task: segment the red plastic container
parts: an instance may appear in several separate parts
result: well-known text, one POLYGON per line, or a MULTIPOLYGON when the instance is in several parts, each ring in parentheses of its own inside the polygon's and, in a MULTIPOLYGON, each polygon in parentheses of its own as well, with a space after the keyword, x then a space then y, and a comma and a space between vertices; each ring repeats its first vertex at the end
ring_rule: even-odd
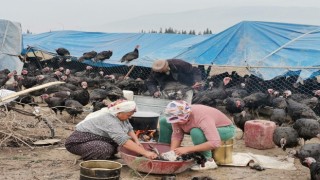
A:
MULTIPOLYGON (((140 156, 136 153, 129 150, 123 147, 120 147, 119 150, 121 157, 130 168, 139 171, 139 172, 155 174, 177 174, 182 172, 186 170, 192 166, 195 162, 194 160, 180 161, 173 161, 151 160, 140 156)), ((158 149, 160 153, 166 152, 170 150, 170 144, 142 142, 141 144, 147 149, 149 144, 153 146, 158 149)))
POLYGON ((275 144, 273 142, 273 134, 276 127, 276 125, 274 122, 265 120, 251 120, 253 121, 248 121, 245 123, 244 132, 244 137, 245 145, 252 148, 259 149, 267 149, 274 148, 275 144))

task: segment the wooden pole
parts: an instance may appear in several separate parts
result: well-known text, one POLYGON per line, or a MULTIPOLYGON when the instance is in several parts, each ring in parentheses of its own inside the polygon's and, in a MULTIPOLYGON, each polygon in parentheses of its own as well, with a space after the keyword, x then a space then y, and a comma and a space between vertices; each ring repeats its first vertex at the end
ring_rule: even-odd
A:
POLYGON ((57 81, 55 82, 51 82, 41 85, 27 89, 14 93, 11 94, 7 96, 3 97, 0 98, 0 102, 2 102, 11 98, 15 98, 17 96, 29 93, 30 92, 45 88, 51 86, 65 83, 66 82, 57 81))
POLYGON ((132 66, 128 72, 125 76, 124 79, 129 76, 133 69, 134 69, 135 65, 132 65, 132 66))

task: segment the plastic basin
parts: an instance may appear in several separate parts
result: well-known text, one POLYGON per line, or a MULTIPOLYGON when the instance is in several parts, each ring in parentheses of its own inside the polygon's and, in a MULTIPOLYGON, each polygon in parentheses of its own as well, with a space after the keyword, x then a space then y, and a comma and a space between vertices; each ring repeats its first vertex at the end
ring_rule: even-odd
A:
MULTIPOLYGON (((180 161, 170 161, 154 160, 148 159, 142 156, 123 147, 120 147, 119 150, 121 157, 131 169, 135 170, 139 172, 155 174, 177 174, 182 172, 186 170, 191 167, 194 163, 194 160, 180 161)), ((144 142, 146 143, 140 143, 147 149, 149 149, 148 144, 152 145, 160 151, 160 153, 169 151, 170 149, 170 145, 168 144, 160 143, 144 142)))

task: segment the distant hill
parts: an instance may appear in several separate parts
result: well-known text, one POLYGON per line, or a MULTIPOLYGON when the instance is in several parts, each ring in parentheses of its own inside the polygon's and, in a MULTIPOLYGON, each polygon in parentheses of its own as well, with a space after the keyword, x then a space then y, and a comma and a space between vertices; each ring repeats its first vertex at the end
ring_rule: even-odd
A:
MULTIPOLYGON (((278 22, 302 24, 316 25, 320 25, 320 8, 304 7, 260 7, 255 7, 222 7, 176 13, 166 14, 152 14, 115 22, 103 24, 95 27, 91 27, 93 31, 112 32, 139 32, 142 30, 148 31, 153 30, 159 31, 160 28, 167 28, 171 27, 178 30, 194 30, 197 32, 201 31, 202 32, 208 28, 214 32, 212 33, 218 33, 231 26, 242 21, 261 21, 278 22)), ((91 30, 88 26, 86 29, 91 30)))

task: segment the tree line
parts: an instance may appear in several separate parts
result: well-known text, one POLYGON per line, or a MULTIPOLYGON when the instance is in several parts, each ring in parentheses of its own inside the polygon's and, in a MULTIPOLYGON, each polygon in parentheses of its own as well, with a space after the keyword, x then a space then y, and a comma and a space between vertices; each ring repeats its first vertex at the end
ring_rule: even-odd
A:
POLYGON ((202 33, 200 30, 197 34, 195 30, 188 30, 190 31, 184 30, 180 30, 174 29, 171 27, 167 28, 164 29, 164 30, 161 28, 160 27, 159 31, 155 30, 148 30, 150 31, 141 30, 140 33, 157 33, 174 34, 184 34, 199 35, 212 34, 212 32, 209 28, 205 29, 202 33))

